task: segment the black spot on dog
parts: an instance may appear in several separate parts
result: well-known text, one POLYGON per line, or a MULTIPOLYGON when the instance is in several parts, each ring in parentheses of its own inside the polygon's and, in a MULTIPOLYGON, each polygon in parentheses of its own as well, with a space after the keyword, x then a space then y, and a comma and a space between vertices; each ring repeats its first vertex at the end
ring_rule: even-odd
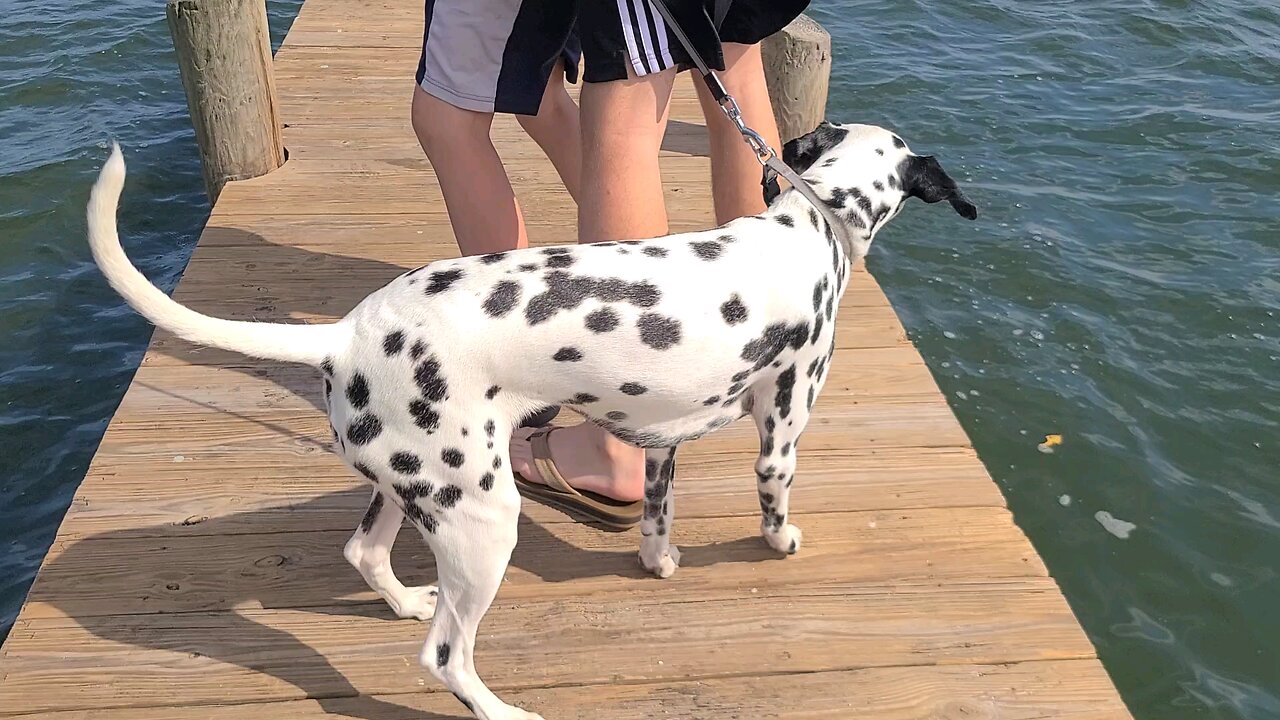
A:
POLYGON ((379 491, 371 500, 367 510, 360 523, 361 530, 367 534, 371 531, 383 507, 385 501, 383 495, 379 491))
POLYGON ((715 241, 699 241, 690 243, 690 246, 698 257, 703 260, 709 261, 717 259, 723 251, 723 245, 715 241))
POLYGON ((500 391, 502 389, 497 385, 492 385, 486 392, 484 397, 488 400, 493 400, 500 391))
POLYGON ((581 392, 576 394, 567 402, 562 404, 579 405, 589 404, 599 401, 598 397, 589 393, 581 392))
POLYGON ((796 324, 776 323, 769 325, 761 336, 748 342, 742 349, 741 359, 754 363, 753 370, 758 371, 773 362, 782 351, 789 346, 794 350, 800 349, 808 339, 810 330, 808 322, 801 322, 796 324))
POLYGON ((468 428, 464 427, 462 427, 460 431, 461 436, 463 437, 467 437, 469 436, 469 432, 468 428))
POLYGON ((888 187, 894 189, 898 189, 900 185, 898 178, 894 175, 889 175, 886 180, 888 187))
POLYGON ((740 382, 736 382, 728 388, 727 393, 731 396, 735 396, 743 389, 744 385, 740 382))
POLYGON ((415 369, 414 378, 421 392, 425 398, 433 402, 440 402, 446 398, 448 385, 446 381, 440 373, 440 366, 436 358, 432 357, 421 362, 415 369))
POLYGON ((830 167, 838 161, 838 157, 831 157, 823 161, 822 167, 830 167))
POLYGON ((451 651, 449 643, 441 643, 437 646, 436 653, 437 667, 445 667, 447 664, 450 657, 451 651))
POLYGON ((808 216, 812 226, 814 230, 818 230, 820 227, 818 214, 816 210, 811 207, 808 212, 808 216))
POLYGON ((761 455, 768 456, 772 454, 774 449, 774 439, 772 435, 768 435, 762 440, 761 447, 761 455))
POLYGON ((823 316, 820 314, 816 314, 814 322, 814 327, 810 342, 812 344, 816 344, 820 336, 823 326, 823 316))
POLYGON ((788 442, 783 444, 781 448, 780 453, 783 457, 789 456, 791 451, 792 446, 790 442, 788 442))
POLYGON ((500 262, 505 256, 505 252, 500 252, 498 253, 487 254, 480 257, 480 261, 484 264, 489 265, 500 262))
POLYGON ((612 331, 619 325, 620 321, 619 315, 613 310, 607 307, 603 307, 589 313, 585 319, 585 325, 587 329, 597 333, 603 333, 612 331))
POLYGON ((767 433, 771 434, 775 431, 776 427, 776 422, 771 414, 768 418, 767 416, 764 426, 767 433))
POLYGON ((892 139, 893 145, 896 148, 900 149, 905 148, 905 144, 898 136, 894 135, 892 139))
POLYGON ((420 340, 414 342, 409 352, 409 355, 412 360, 417 360, 426 352, 426 345, 420 340))
POLYGON ((402 351, 405 343, 405 334, 401 331, 396 331, 386 335, 383 342, 383 348, 385 353, 388 357, 396 355, 402 351))
POLYGON ((884 154, 884 150, 878 147, 875 151, 878 155, 883 156, 884 154))
POLYGON ((575 348, 566 346, 559 349, 553 356, 553 360, 561 362, 577 362, 582 360, 584 356, 581 351, 575 348))
POLYGON ((787 553, 790 554, 795 554, 798 549, 798 545, 797 541, 793 539, 790 544, 787 553))
POLYGON ((377 438, 382 431, 382 423, 376 416, 370 413, 366 413, 354 419, 347 429, 347 439, 353 444, 358 446, 367 444, 377 438))
POLYGON ((796 367, 793 363, 788 369, 779 374, 776 382, 777 392, 775 398, 775 405, 781 418, 787 418, 791 410, 792 393, 796 379, 796 367))
POLYGON ((878 191, 883 192, 885 188, 883 184, 878 180, 873 181, 873 188, 878 191))
POLYGON ((492 467, 495 471, 501 468, 503 463, 501 456, 495 455, 492 462, 492 467))
POLYGON ((806 376, 812 378, 816 372, 819 362, 819 358, 814 358, 811 362, 807 369, 806 376))
POLYGON ((491 490, 495 481, 495 475, 491 472, 485 472, 480 480, 479 485, 482 490, 487 492, 491 490))
POLYGON ((462 491, 459 486, 450 484, 439 489, 434 496, 434 500, 436 504, 443 508, 451 508, 462 498, 462 491))
POLYGON ((751 375, 750 371, 741 371, 734 374, 731 378, 732 382, 739 383, 747 379, 751 375))
POLYGON ((828 296, 825 309, 825 316, 828 321, 831 321, 833 318, 833 306, 834 294, 830 296, 828 296))
POLYGON ((409 412, 413 416, 415 424, 419 427, 425 430, 430 434, 435 432, 439 426, 439 416, 429 403, 419 399, 415 399, 409 403, 409 412))
POLYGON ((714 395, 704 400, 702 404, 705 406, 710 406, 720 402, 721 398, 719 395, 714 395))
POLYGON ((632 382, 628 382, 620 385, 620 391, 626 395, 637 396, 647 392, 647 388, 640 384, 632 382))
POLYGON ((547 258, 545 265, 549 268, 567 268, 573 265, 576 259, 572 255, 566 254, 557 254, 547 258))
POLYGON ((331 396, 333 388, 332 383, 327 377, 324 381, 324 396, 327 404, 331 396))
POLYGON ((564 247, 557 246, 553 247, 541 248, 540 253, 547 256, 565 255, 570 253, 570 249, 564 247))
POLYGON ((431 273, 429 277, 429 283, 424 290, 425 294, 430 295, 438 294, 447 290, 458 280, 463 277, 463 270, 455 268, 431 273))
POLYGON ((497 283, 482 305, 488 315, 495 318, 505 316, 518 304, 521 294, 521 287, 519 283, 508 280, 504 280, 497 283))
POLYGON ((721 305, 720 310, 723 318, 726 323, 730 325, 735 325, 745 321, 748 317, 748 311, 738 295, 734 294, 730 299, 721 305))
POLYGON ((485 423, 484 428, 487 437, 493 437, 496 431, 496 422, 492 419, 488 419, 485 423))
POLYGON ((533 272, 539 269, 539 267, 537 264, 529 263, 525 263, 518 266, 518 270, 522 272, 533 272))
POLYGON ((861 211, 869 217, 872 213, 872 206, 869 198, 858 189, 856 188, 851 188, 849 192, 851 197, 853 197, 861 211))
POLYGON ((836 208, 841 208, 845 207, 848 194, 844 189, 836 187, 832 189, 832 194, 829 200, 829 204, 836 208))
POLYGON ((331 358, 326 357, 321 364, 321 368, 323 372, 331 376, 335 373, 333 362, 331 358))
POLYGON ((465 463, 465 457, 461 450, 454 448, 445 448, 441 453, 441 460, 447 465, 452 468, 459 468, 465 463))
POLYGON ((815 313, 820 309, 824 291, 824 285, 826 281, 825 277, 816 283, 813 292, 813 306, 815 313))
POLYGON ((658 246, 645 246, 642 251, 645 255, 656 258, 666 257, 668 255, 668 251, 666 248, 658 246))
POLYGON ((547 321, 558 311, 576 308, 590 296, 606 302, 627 302, 640 307, 651 307, 659 301, 661 294, 657 287, 646 281, 630 282, 616 278, 599 278, 573 275, 561 270, 552 270, 545 275, 547 289, 530 299, 525 308, 525 316, 531 326, 547 321))
POLYGON ((370 392, 367 380, 363 374, 357 372, 353 376, 351 381, 346 388, 346 395, 348 400, 353 407, 357 409, 363 409, 368 405, 370 398, 370 392))
POLYGON ((776 216, 775 218, 776 222, 787 227, 794 227, 794 220, 791 215, 784 213, 776 216))
POLYGON ((681 341, 681 325, 678 320, 653 313, 645 313, 640 316, 637 322, 642 342, 651 347, 658 350, 664 350, 674 346, 681 341))
POLYGON ((422 463, 420 458, 413 453, 402 451, 391 454, 390 461, 391 467, 397 472, 408 475, 415 475, 420 471, 422 463))
POLYGON ((374 472, 366 465, 362 463, 355 463, 353 467, 362 475, 371 482, 375 483, 379 482, 378 478, 374 472))
POLYGON ((611 411, 606 414, 607 418, 613 421, 618 422, 625 421, 628 417, 626 413, 621 411, 611 411))
POLYGON ((815 402, 816 396, 816 387, 812 385, 808 388, 807 405, 807 409, 811 410, 815 402))

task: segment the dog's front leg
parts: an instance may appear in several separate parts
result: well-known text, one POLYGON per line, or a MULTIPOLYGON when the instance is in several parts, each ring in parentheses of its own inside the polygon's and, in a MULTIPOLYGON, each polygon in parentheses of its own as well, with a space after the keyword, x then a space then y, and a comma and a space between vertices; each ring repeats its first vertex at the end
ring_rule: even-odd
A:
MULTIPOLYGON (((758 482, 758 494, 762 514, 761 533, 771 547, 781 553, 794 554, 799 550, 803 536, 799 528, 789 523, 789 495, 797 464, 798 442, 810 416, 804 401, 790 398, 794 394, 789 389, 785 392, 759 393, 755 400, 753 414, 761 437, 761 446, 755 469, 758 482)), ((794 377, 795 365, 788 371, 794 377)))
POLYGON ((679 564, 680 554, 678 548, 670 544, 670 532, 674 511, 674 480, 676 447, 646 450, 646 471, 644 512, 641 524, 641 538, 640 561, 642 566, 660 578, 666 578, 672 575, 679 564))
POLYGON ((435 586, 405 587, 393 573, 390 561, 391 550, 405 515, 395 503, 387 499, 379 490, 375 489, 366 513, 344 549, 344 555, 350 564, 358 570, 370 587, 385 600, 399 618, 427 620, 434 614, 437 591, 435 586))

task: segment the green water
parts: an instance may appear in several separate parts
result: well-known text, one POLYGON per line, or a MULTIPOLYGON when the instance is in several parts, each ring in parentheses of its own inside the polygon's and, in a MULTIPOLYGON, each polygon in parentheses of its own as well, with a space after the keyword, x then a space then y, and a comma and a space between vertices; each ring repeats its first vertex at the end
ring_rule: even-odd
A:
MULTIPOLYGON (((834 119, 891 125, 916 148, 937 152, 983 210, 981 221, 968 225, 943 212, 908 212, 881 237, 869 260, 1023 527, 1057 579, 1138 719, 1280 718, 1280 339, 1280 9, 1245 1, 1185 2, 848 1, 821 3, 811 13, 833 32, 837 53, 829 115, 834 119), (1100 511, 1136 526, 1123 539, 1095 517, 1100 511), (1065 442, 1051 455, 1035 449, 1046 433, 1062 433, 1065 442)), ((207 210, 183 99, 159 4, 137 0, 5 0, 0 32, 0 519, 0 628, 8 625, 141 352, 148 328, 117 302, 91 265, 82 239, 84 198, 109 135, 129 148, 131 187, 122 208, 134 258, 166 286, 176 281, 207 210)), ((272 3, 273 25, 282 33, 298 3, 272 3)))

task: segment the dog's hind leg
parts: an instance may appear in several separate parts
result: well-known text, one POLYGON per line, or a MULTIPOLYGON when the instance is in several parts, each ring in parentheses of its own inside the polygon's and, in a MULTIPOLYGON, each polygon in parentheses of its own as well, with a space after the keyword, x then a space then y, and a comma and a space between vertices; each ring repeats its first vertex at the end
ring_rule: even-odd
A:
POLYGON ((646 450, 645 502, 641 526, 642 539, 639 557, 642 566, 660 578, 670 577, 678 566, 680 557, 679 549, 670 544, 670 533, 674 512, 674 480, 676 447, 646 450))
POLYGON ((788 523, 790 489, 795 477, 797 462, 797 444, 809 418, 806 401, 793 392, 796 382, 796 365, 781 372, 775 383, 757 391, 753 408, 753 415, 760 434, 761 446, 755 469, 758 482, 758 494, 762 514, 761 533, 771 547, 782 553, 793 554, 799 550, 803 535, 798 527, 788 523))
POLYGON ((435 586, 405 587, 393 573, 390 561, 391 550, 405 515, 395 503, 388 500, 380 490, 375 489, 365 515, 344 549, 344 555, 350 564, 358 570, 370 587, 385 600, 399 618, 427 620, 434 614, 437 590, 435 586))
POLYGON ((510 427, 492 436, 494 450, 474 443, 442 450, 443 463, 429 475, 434 482, 426 486, 426 493, 407 501, 406 508, 412 521, 421 529, 436 558, 439 590, 435 616, 419 661, 481 720, 542 720, 540 716, 507 704, 492 693, 478 675, 474 663, 475 639, 480 622, 496 596, 516 543, 521 500, 507 458, 510 427))

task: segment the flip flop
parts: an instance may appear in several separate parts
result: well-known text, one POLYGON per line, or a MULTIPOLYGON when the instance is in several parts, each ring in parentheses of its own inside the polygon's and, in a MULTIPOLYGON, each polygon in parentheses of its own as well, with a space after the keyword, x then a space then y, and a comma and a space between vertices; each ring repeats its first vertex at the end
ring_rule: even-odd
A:
POLYGON ((515 477, 517 486, 525 496, 614 529, 622 530, 630 528, 640 521, 643 511, 643 499, 632 502, 621 501, 589 491, 583 491, 571 487, 558 470, 551 458, 549 436, 555 427, 543 427, 531 434, 530 439, 535 467, 546 483, 532 482, 516 472, 515 477))

